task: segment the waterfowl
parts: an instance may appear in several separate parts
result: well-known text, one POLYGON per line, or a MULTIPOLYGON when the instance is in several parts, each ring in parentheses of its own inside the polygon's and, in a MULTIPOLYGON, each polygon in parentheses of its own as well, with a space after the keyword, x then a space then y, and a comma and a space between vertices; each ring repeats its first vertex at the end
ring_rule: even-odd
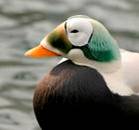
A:
MULTIPOLYGON (((95 20, 85 16, 74 16, 69 18, 57 27, 51 32, 41 41, 40 45, 26 52, 25 55, 27 56, 41 58, 39 57, 44 57, 61 56, 66 57, 68 60, 60 63, 49 72, 40 82, 36 88, 33 101, 35 114, 39 124, 42 130, 64 129, 78 129, 82 128, 87 129, 93 129, 96 125, 98 129, 101 125, 100 124, 105 122, 104 127, 109 129, 110 127, 107 122, 110 122, 111 120, 119 122, 119 124, 122 124, 130 122, 134 120, 139 121, 139 100, 138 96, 134 95, 132 89, 123 82, 123 78, 121 64, 121 57, 119 48, 116 42, 112 37, 106 28, 99 22, 95 20)), ((111 122, 111 124, 115 124, 115 122, 111 122)))

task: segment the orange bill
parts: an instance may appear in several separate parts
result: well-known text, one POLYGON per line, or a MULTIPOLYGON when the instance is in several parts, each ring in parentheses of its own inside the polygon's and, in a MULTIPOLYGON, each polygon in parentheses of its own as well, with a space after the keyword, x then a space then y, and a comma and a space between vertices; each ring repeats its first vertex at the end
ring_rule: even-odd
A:
POLYGON ((49 57, 56 56, 60 56, 60 55, 45 48, 41 45, 39 45, 36 47, 31 49, 25 53, 25 57, 26 56, 34 58, 38 58, 49 57))

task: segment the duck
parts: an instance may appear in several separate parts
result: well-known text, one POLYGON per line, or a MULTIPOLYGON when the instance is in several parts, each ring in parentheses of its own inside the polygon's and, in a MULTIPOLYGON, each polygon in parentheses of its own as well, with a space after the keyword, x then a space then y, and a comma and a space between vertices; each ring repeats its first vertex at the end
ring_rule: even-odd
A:
POLYGON ((65 57, 66 59, 57 64, 48 74, 41 79, 37 86, 35 90, 33 101, 33 105, 35 114, 38 122, 42 130, 67 129, 93 129, 102 127, 101 122, 105 128, 111 128, 112 124, 114 127, 124 125, 125 126, 129 125, 133 127, 139 119, 139 98, 129 86, 124 82, 123 78, 121 56, 120 50, 117 43, 103 24, 98 21, 87 16, 81 15, 77 15, 69 18, 55 28, 53 31, 46 35, 39 45, 31 49, 25 53, 25 57, 26 56, 34 58, 38 58, 60 56, 65 57))

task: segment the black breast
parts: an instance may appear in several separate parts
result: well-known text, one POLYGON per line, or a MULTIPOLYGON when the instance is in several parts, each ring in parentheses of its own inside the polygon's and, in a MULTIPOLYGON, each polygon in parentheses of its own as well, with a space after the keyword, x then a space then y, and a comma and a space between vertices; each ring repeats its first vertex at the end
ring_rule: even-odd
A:
MULTIPOLYGON (((85 130, 89 129, 93 129, 95 126, 100 127, 96 124, 107 122, 108 122, 114 118, 119 118, 119 120, 123 120, 120 118, 123 117, 123 109, 120 108, 119 102, 121 102, 121 98, 117 95, 112 94, 108 88, 102 76, 94 69, 88 67, 75 65, 70 61, 66 61, 58 65, 47 75, 41 80, 36 89, 34 96, 34 109, 37 119, 42 130, 54 130, 56 126, 56 128, 60 130, 77 129, 84 128, 85 130)), ((103 126, 109 127, 107 123, 103 126)))

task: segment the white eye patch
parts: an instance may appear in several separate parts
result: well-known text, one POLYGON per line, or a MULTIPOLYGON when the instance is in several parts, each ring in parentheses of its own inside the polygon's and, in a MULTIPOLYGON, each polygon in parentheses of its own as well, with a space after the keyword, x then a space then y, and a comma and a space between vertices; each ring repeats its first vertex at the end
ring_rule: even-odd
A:
POLYGON ((67 33, 69 41, 75 46, 83 46, 87 44, 88 44, 89 39, 91 35, 93 32, 93 27, 91 23, 88 18, 71 18, 73 19, 68 19, 66 22, 67 26, 66 24, 67 28, 67 33))

